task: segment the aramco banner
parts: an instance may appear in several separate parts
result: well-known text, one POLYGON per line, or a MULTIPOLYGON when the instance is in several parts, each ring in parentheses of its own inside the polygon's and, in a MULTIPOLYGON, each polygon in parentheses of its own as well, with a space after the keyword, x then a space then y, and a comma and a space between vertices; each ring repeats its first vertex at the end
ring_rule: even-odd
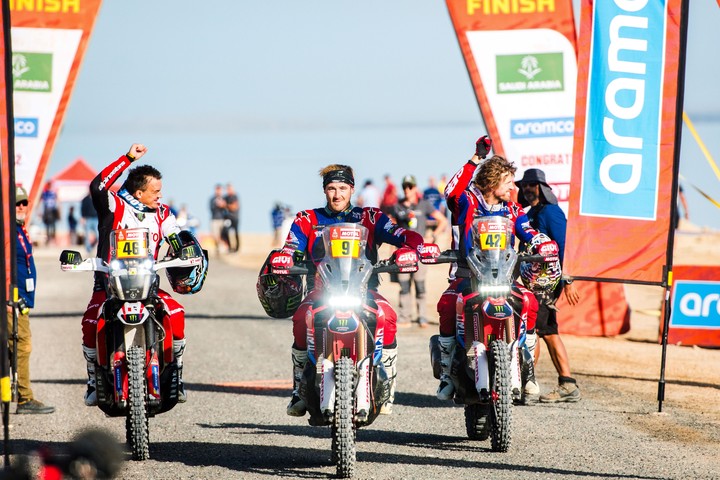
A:
POLYGON ((579 48, 578 104, 575 119, 575 143, 564 271, 577 277, 659 284, 663 281, 670 231, 675 149, 677 110, 680 47, 681 0, 627 0, 601 1, 583 0, 579 48))
POLYGON ((12 41, 12 79, 14 91, 15 173, 16 184, 26 187, 31 199, 38 198, 43 178, 57 138, 100 5, 102 0, 63 0, 51 1, 15 0, 11 3, 12 41))
POLYGON ((494 150, 517 164, 519 177, 527 168, 542 168, 559 199, 561 208, 567 211, 572 160, 577 68, 576 58, 575 29, 571 0, 447 0, 448 9, 488 132, 494 141, 494 150))
POLYGON ((706 347, 720 347, 720 270, 713 266, 698 266, 676 265, 673 269, 673 282, 671 298, 671 308, 668 335, 668 344, 696 345, 706 347))

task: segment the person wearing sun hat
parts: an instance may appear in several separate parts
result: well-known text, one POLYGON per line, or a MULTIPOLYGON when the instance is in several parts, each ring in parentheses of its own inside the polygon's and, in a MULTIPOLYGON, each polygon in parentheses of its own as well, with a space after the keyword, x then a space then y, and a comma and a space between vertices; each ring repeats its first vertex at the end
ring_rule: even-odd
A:
MULTIPOLYGON (((547 182, 545 172, 536 168, 525 170, 522 178, 514 183, 519 187, 518 201, 525 208, 532 227, 558 243, 560 262, 563 263, 567 220, 563 211, 558 205, 558 199, 547 182)), ((543 302, 539 302, 539 307, 536 322, 536 334, 544 340, 551 358, 558 374, 558 385, 549 394, 539 396, 539 400, 546 403, 575 402, 581 399, 580 391, 575 380, 571 375, 567 351, 558 332, 557 311, 543 302)), ((569 304, 574 306, 579 300, 579 294, 572 281, 562 280, 552 295, 556 300, 564 290, 569 304)), ((539 348, 535 347, 535 362, 538 358, 539 348)))
POLYGON ((33 247, 28 235, 25 225, 29 202, 27 191, 23 187, 18 186, 15 193, 16 213, 16 243, 17 288, 19 299, 15 308, 8 306, 8 331, 12 332, 9 336, 9 349, 16 352, 17 362, 15 367, 17 378, 18 399, 17 414, 48 414, 54 412, 54 407, 46 405, 35 399, 31 388, 30 377, 31 334, 29 313, 34 304, 37 275, 33 254, 33 247), (13 318, 13 309, 17 315, 17 340, 14 339, 13 318))

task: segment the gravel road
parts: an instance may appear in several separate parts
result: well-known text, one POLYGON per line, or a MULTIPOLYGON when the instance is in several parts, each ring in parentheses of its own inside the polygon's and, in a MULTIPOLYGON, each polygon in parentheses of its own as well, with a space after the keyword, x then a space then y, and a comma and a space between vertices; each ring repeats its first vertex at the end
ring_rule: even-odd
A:
MULTIPOLYGON (((675 429, 663 436, 653 431, 663 427, 667 414, 658 414, 652 398, 641 402, 617 389, 608 389, 605 382, 578 375, 584 397, 580 403, 515 407, 512 445, 509 453, 491 453, 489 441, 477 442, 466 439, 462 409, 437 400, 428 354, 428 339, 435 328, 400 330, 400 377, 394 414, 381 417, 371 427, 358 431, 357 478, 492 478, 497 480, 522 478, 591 479, 641 479, 720 478, 718 422, 699 419, 695 428, 675 429)), ((150 420, 151 460, 143 462, 126 461, 118 478, 159 479, 201 479, 324 478, 333 477, 335 470, 330 461, 330 429, 308 426, 306 420, 284 415, 290 389, 291 321, 267 319, 256 298, 254 288, 257 272, 212 260, 207 284, 200 294, 179 299, 186 306, 188 346, 185 357, 185 376, 189 402, 150 420)), ((13 456, 26 454, 43 446, 58 451, 85 427, 102 427, 121 441, 125 439, 123 419, 105 417, 99 409, 85 407, 82 400, 86 375, 80 345, 80 317, 90 295, 91 275, 86 273, 61 273, 55 252, 40 251, 37 255, 39 273, 37 306, 31 318, 33 332, 32 377, 36 397, 58 409, 51 415, 11 415, 10 436, 13 456)), ((552 385, 555 375, 549 360, 540 364, 539 377, 542 385, 552 385)), ((718 385, 710 385, 708 402, 719 402, 718 385)))

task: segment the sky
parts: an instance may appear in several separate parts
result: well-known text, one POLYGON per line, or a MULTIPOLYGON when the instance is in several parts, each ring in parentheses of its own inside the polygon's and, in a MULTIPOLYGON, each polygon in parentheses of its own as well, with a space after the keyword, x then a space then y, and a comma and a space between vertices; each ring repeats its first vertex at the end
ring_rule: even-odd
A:
MULTIPOLYGON (((215 183, 233 183, 241 198, 241 232, 270 232, 270 211, 275 201, 289 204, 294 211, 321 206, 324 201, 318 170, 331 162, 353 165, 358 185, 368 177, 381 187, 383 174, 390 174, 397 184, 405 174, 414 174, 422 187, 430 176, 453 173, 471 156, 475 141, 485 130, 468 74, 444 2, 408 0, 349 2, 268 2, 230 1, 210 3, 126 0, 106 1, 102 5, 46 176, 57 173, 79 156, 98 170, 126 152, 132 143, 144 143, 149 149, 143 160, 162 170, 164 200, 186 206, 201 222, 201 231, 209 230, 209 201, 215 183)), ((714 0, 691 1, 684 107, 715 160, 720 162, 720 98, 716 86, 720 71, 716 49, 720 42, 720 9, 714 0)), ((720 230, 719 210, 693 190, 694 185, 720 200, 720 182, 688 131, 683 129, 681 170, 692 222, 720 230)), ((580 0, 573 1, 577 16, 580 0)))

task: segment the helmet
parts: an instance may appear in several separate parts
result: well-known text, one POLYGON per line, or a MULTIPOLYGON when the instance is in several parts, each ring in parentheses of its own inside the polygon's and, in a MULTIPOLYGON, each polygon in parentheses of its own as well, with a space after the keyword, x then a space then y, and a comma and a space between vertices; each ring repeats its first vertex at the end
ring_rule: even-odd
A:
POLYGON ((303 291, 303 281, 301 276, 297 275, 279 275, 270 273, 269 263, 270 255, 279 250, 273 250, 266 260, 261 269, 256 286, 258 298, 264 309, 268 315, 274 318, 287 318, 293 315, 299 306, 302 299, 303 291))
POLYGON ((172 257, 185 256, 190 258, 195 257, 199 257, 203 260, 197 265, 178 267, 170 267, 166 269, 167 278, 174 292, 181 294, 193 294, 200 291, 206 278, 208 269, 208 254, 206 250, 203 250, 197 239, 188 231, 183 230, 176 234, 172 234, 169 238, 169 253, 172 257))
POLYGON ((520 274, 523 285, 529 290, 542 297, 550 296, 557 286, 561 278, 562 274, 559 256, 554 256, 546 257, 545 261, 537 262, 520 262, 520 274))

